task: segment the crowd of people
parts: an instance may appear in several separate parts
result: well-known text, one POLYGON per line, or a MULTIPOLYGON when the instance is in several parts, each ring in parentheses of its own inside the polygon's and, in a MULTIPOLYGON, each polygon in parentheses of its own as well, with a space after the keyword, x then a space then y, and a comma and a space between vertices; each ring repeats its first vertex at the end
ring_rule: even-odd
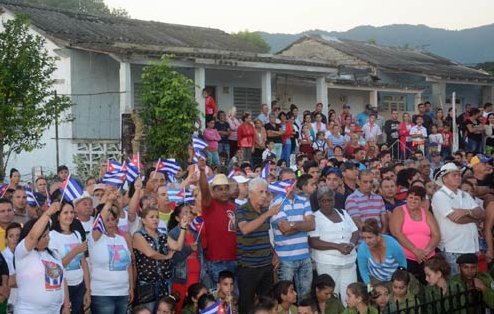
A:
MULTIPOLYGON (((155 163, 138 162, 139 175, 131 182, 115 186, 101 178, 75 178, 66 166, 58 166, 56 178, 36 177, 33 182, 21 182, 21 173, 13 167, 6 183, 0 187, 0 313, 91 313, 95 314, 162 313, 284 313, 387 313, 463 291, 477 290, 488 308, 494 309, 494 281, 489 273, 489 266, 494 260, 494 175, 493 171, 494 121, 491 104, 486 104, 480 109, 469 106, 459 117, 444 116, 441 108, 431 111, 430 103, 418 104, 418 114, 405 113, 401 122, 395 110, 387 121, 369 105, 354 118, 346 104, 338 114, 332 109, 324 116, 321 103, 300 117, 294 104, 286 114, 277 102, 261 106, 261 113, 255 119, 245 111, 239 121, 234 107, 227 113, 217 110, 214 100, 209 98, 203 139, 206 143, 204 159, 190 146, 189 157, 180 170, 172 173, 164 171, 155 163), (458 125, 461 149, 452 153, 453 118, 458 125)), ((454 312, 456 304, 452 302, 443 306, 454 312)))

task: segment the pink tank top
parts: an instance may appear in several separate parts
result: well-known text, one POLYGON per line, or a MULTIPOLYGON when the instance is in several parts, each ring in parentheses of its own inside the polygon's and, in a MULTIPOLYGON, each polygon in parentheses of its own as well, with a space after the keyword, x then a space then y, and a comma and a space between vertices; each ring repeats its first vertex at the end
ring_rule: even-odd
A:
MULTIPOLYGON (((415 221, 410 217, 408 209, 406 205, 402 205, 403 213, 403 219, 402 232, 407 238, 410 242, 414 244, 417 248, 421 249, 425 249, 429 243, 432 237, 431 230, 427 223, 425 209, 421 208, 421 221, 415 221)), ((406 258, 412 260, 417 261, 415 254, 407 249, 403 245, 403 248, 406 258)), ((435 254, 433 250, 428 257, 429 258, 435 254)))

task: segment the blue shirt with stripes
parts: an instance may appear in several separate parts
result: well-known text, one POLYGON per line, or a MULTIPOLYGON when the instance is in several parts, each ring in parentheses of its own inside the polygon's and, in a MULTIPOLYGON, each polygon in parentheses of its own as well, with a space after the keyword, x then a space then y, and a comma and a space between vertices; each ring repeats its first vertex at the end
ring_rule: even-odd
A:
MULTIPOLYGON (((286 198, 283 202, 279 213, 271 218, 271 224, 274 236, 275 250, 281 262, 282 261, 297 261, 310 258, 308 240, 308 232, 299 232, 289 235, 283 235, 278 227, 278 222, 281 220, 285 220, 289 222, 303 222, 305 216, 313 215, 311 208, 309 199, 303 196, 296 194, 292 200, 286 198)), ((282 197, 279 196, 278 199, 282 197)))

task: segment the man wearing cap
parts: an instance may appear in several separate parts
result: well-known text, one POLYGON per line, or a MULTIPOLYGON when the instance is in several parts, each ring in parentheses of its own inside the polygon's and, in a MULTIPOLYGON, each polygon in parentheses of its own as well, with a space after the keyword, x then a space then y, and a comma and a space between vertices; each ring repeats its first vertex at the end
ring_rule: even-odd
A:
POLYGON ((342 175, 344 190, 344 196, 346 202, 347 197, 354 192, 357 188, 357 184, 358 170, 356 165, 352 162, 344 162, 340 167, 340 168, 342 175))
POLYGON ((238 185, 238 194, 235 199, 235 204, 240 207, 248 202, 248 183, 250 179, 242 175, 237 175, 239 176, 233 176, 233 178, 236 182, 238 185))
POLYGON ((82 195, 78 198, 73 201, 75 212, 77 218, 81 223, 84 229, 84 232, 88 238, 91 236, 92 227, 94 222, 94 217, 92 216, 94 212, 93 205, 93 201, 91 195, 85 190, 82 195))
POLYGON ((460 190, 461 178, 460 169, 453 163, 448 163, 441 167, 435 177, 436 184, 442 187, 433 195, 431 204, 433 212, 439 226, 441 237, 439 248, 443 251, 446 258, 451 267, 451 274, 457 274, 459 270, 456 263, 456 259, 461 255, 467 253, 475 253, 479 251, 479 244, 477 224, 483 221, 485 215, 483 211, 469 194, 460 190))
POLYGON ((208 266, 208 273, 212 281, 212 286, 216 286, 219 273, 224 270, 228 270, 235 274, 236 272, 236 242, 235 211, 236 205, 230 201, 229 186, 228 178, 223 174, 217 174, 212 181, 210 189, 206 175, 206 164, 205 160, 201 158, 197 164, 200 173, 199 180, 199 184, 202 200, 202 214, 204 219, 205 239, 207 243, 206 258, 208 266))
POLYGON ((489 202, 492 202, 494 199, 494 175, 493 168, 492 164, 493 158, 489 158, 481 154, 479 154, 471 158, 470 163, 474 176, 477 180, 478 185, 476 191, 476 196, 484 199, 486 208, 489 202))
POLYGON ((476 255, 472 253, 467 254, 463 254, 458 257, 456 261, 459 267, 460 273, 451 277, 449 284, 453 287, 459 287, 460 291, 471 290, 477 290, 482 293, 484 303, 491 309, 494 309, 494 280, 488 273, 480 272, 478 270, 478 259, 476 255))
MULTIPOLYGON (((280 212, 271 218, 271 225, 274 236, 274 247, 280 261, 280 267, 278 271, 278 280, 288 280, 294 282, 297 293, 303 296, 309 293, 312 280, 312 265, 309 253, 308 236, 308 232, 315 230, 315 224, 314 215, 311 209, 310 203, 308 198, 296 192, 294 187, 286 196, 278 196, 273 203, 281 202, 280 212)), ((295 182, 296 177, 293 170, 286 168, 281 171, 280 176, 281 181, 291 181, 295 182)), ((312 194, 315 189, 313 178, 309 180, 304 180, 298 185, 301 190, 304 183, 308 188, 308 193, 312 194)))

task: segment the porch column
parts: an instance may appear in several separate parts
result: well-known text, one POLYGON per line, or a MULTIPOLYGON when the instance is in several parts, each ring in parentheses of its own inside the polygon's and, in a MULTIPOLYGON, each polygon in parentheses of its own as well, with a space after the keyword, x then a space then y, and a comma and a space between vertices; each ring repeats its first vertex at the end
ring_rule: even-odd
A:
POLYGON ((319 102, 323 104, 322 112, 327 114, 328 110, 328 89, 325 76, 321 76, 323 77, 318 77, 316 80, 316 102, 319 103, 319 102))
POLYGON ((418 93, 414 94, 414 103, 412 108, 414 109, 411 111, 415 111, 417 107, 417 103, 418 104, 422 102, 422 93, 418 93))
POLYGON ((482 105, 489 102, 490 103, 494 103, 494 86, 490 85, 486 85, 488 86, 482 86, 482 105))
POLYGON ((272 92, 271 79, 271 71, 267 71, 262 73, 261 80, 261 101, 263 104, 267 104, 271 111, 272 92))
POLYGON ((120 102, 120 114, 127 113, 132 109, 133 99, 133 92, 131 74, 131 64, 128 62, 120 62, 119 76, 120 102))
POLYGON ((369 92, 369 104, 373 107, 378 107, 378 91, 376 90, 372 90, 370 91, 369 92))
POLYGON ((205 68, 203 67, 197 67, 194 72, 195 94, 195 100, 199 106, 199 110, 201 113, 202 118, 201 119, 201 124, 200 128, 203 129, 205 128, 205 101, 202 95, 202 91, 205 87, 205 68))
POLYGON ((436 82, 432 83, 432 109, 444 107, 446 104, 446 83, 442 81, 438 81, 440 82, 436 82))

